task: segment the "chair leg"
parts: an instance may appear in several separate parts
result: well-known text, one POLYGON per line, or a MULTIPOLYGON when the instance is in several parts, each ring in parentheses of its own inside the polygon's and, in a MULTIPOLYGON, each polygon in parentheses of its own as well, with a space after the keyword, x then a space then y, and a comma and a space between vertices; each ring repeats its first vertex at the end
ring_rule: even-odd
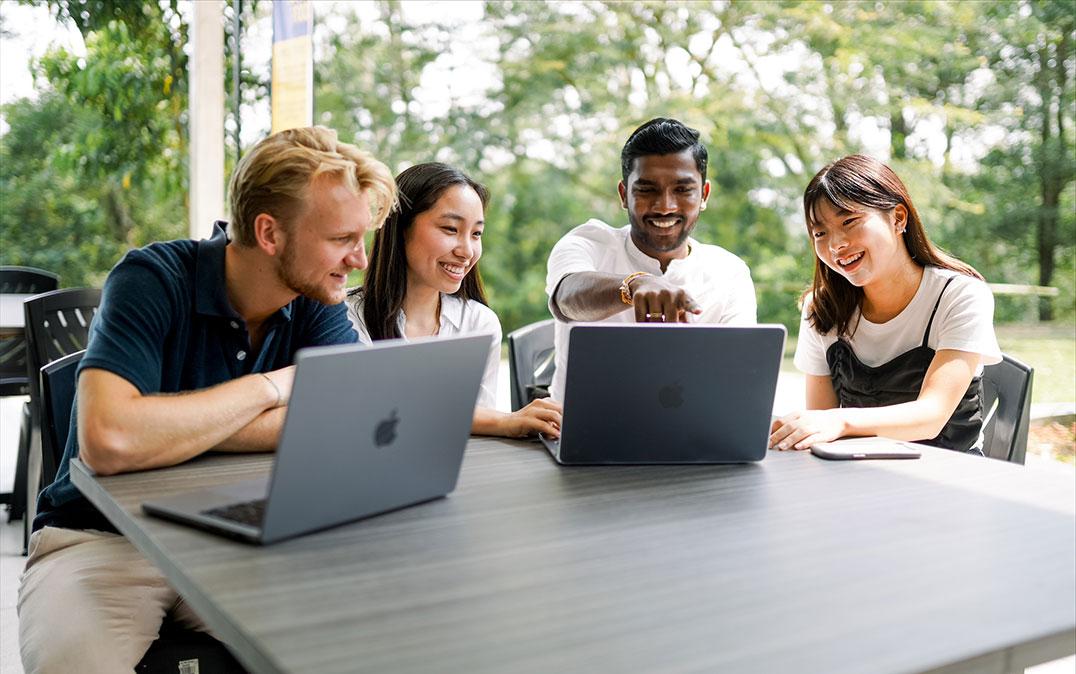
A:
POLYGON ((32 430, 29 403, 24 403, 21 422, 19 441, 11 502, 9 506, 9 522, 24 518, 26 501, 28 468, 27 464, 32 430))

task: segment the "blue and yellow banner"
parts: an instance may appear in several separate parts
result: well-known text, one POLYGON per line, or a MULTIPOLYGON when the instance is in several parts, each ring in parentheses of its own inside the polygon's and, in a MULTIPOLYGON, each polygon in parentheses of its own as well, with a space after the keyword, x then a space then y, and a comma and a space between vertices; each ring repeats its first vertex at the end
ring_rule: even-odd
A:
POLYGON ((311 3, 306 0, 277 0, 273 5, 273 43, 271 97, 272 107, 272 132, 292 128, 312 125, 313 113, 313 54, 312 45, 313 11, 311 3))

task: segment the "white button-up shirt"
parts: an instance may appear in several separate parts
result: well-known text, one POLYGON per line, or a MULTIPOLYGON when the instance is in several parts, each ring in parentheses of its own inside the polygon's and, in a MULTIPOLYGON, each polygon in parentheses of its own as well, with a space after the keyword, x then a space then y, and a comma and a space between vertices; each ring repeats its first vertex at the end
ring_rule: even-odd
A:
MULTIPOLYGON (((561 320, 553 306, 553 295, 561 280, 568 274, 580 272, 614 273, 625 277, 634 272, 645 272, 660 277, 687 291, 702 309, 701 315, 688 315, 689 322, 747 325, 756 323, 756 301, 753 284, 747 265, 734 254, 716 245, 703 244, 689 237, 690 252, 685 258, 672 260, 663 274, 658 261, 639 250, 630 236, 630 225, 614 228, 597 219, 592 219, 570 231, 554 247, 548 260, 546 289, 551 313, 557 318, 555 325, 555 370, 551 387, 551 398, 563 400, 568 357, 568 323, 561 320)), ((635 321, 634 312, 625 304, 624 309, 603 322, 631 323, 635 321)))
MULTIPOLYGON (((440 322, 438 335, 445 337, 476 334, 492 334, 490 350, 477 401, 477 407, 495 408, 502 332, 498 317, 492 309, 477 301, 467 300, 451 295, 441 294, 440 322)), ((373 344, 363 316, 363 292, 347 297, 348 316, 355 328, 361 342, 365 344, 373 344)), ((405 335, 406 315, 401 309, 398 319, 398 328, 401 335, 405 335)))

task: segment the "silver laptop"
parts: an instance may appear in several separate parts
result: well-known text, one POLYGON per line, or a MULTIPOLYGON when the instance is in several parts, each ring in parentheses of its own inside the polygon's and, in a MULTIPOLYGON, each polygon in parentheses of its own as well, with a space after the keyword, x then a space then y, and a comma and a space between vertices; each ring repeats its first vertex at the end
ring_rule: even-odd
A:
POLYGON ((741 327, 719 325, 579 324, 570 327, 563 419, 560 440, 541 439, 554 458, 561 464, 658 464, 731 463, 759 461, 765 457, 779 370, 786 336, 785 327, 776 324, 741 327))
POLYGON ((269 543, 444 496, 455 488, 471 425, 480 382, 489 352, 491 335, 454 338, 379 342, 373 346, 347 345, 304 349, 297 353, 295 380, 271 477, 144 502, 141 507, 147 513, 250 542, 269 543))

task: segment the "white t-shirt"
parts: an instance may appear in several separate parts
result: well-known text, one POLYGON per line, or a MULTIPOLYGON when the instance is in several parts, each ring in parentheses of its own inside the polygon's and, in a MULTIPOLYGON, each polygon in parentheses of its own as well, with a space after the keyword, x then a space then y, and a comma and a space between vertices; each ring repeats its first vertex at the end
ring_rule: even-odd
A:
MULTIPOLYGON (((1001 354, 993 328, 994 299, 988 285, 973 277, 937 267, 926 266, 919 287, 909 304, 894 318, 884 323, 873 323, 857 314, 852 317, 853 335, 845 338, 860 361, 868 366, 877 367, 922 344, 923 334, 942 289, 949 278, 954 278, 942 295, 926 344, 935 351, 948 349, 981 354, 983 359, 977 371, 981 374, 982 366, 1001 362, 1001 354)), ((830 372, 826 358, 826 350, 837 340, 836 327, 823 336, 812 327, 807 319, 810 301, 806 298, 794 361, 798 369, 808 375, 829 376, 830 372)))
MULTIPOLYGON (((597 219, 592 219, 568 232, 554 247, 548 260, 546 289, 551 313, 558 318, 555 324, 555 370, 551 388, 551 398, 563 400, 568 354, 568 338, 569 324, 560 319, 552 304, 553 293, 565 275, 580 272, 614 273, 625 276, 640 270, 662 278, 687 291, 702 309, 701 315, 688 315, 689 322, 749 325, 756 323, 756 299, 749 269, 740 258, 719 246, 700 243, 692 238, 688 239, 690 251, 686 258, 672 260, 663 274, 658 261, 639 250, 630 236, 630 225, 614 228, 597 219)), ((603 322, 620 323, 633 323, 636 317, 630 307, 624 305, 624 310, 608 318, 603 322)))
MULTIPOLYGON (((477 406, 487 408, 495 408, 502 330, 498 317, 492 309, 478 301, 467 300, 451 295, 441 294, 440 326, 438 336, 446 337, 476 334, 492 334, 492 340, 489 355, 478 395, 477 406)), ((358 334, 359 342, 371 345, 373 341, 365 324, 363 313, 363 292, 347 297, 348 315, 358 334)), ((398 328, 401 335, 405 334, 406 317, 402 309, 398 318, 398 328)))

